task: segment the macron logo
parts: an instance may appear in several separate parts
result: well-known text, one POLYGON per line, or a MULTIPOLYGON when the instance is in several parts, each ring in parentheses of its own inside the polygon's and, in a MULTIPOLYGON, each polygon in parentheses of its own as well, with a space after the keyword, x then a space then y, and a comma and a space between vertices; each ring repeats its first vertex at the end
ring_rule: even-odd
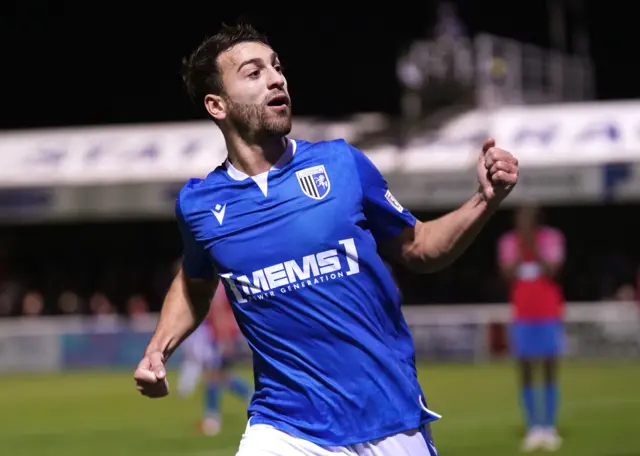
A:
POLYGON ((218 221, 220 225, 222 225, 225 213, 226 208, 226 204, 223 205, 217 204, 214 209, 211 210, 211 211, 218 221))

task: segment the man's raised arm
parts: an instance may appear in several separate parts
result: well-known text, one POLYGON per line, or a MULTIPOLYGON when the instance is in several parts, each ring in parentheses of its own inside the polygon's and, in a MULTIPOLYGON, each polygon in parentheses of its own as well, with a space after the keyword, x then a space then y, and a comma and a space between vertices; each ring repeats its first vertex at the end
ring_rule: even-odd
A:
POLYGON ((483 200, 482 195, 477 194, 459 208, 437 219, 422 222, 418 221, 415 226, 404 230, 399 236, 382 247, 382 251, 402 263, 411 270, 418 273, 427 273, 439 271, 452 264, 471 244, 496 209, 483 200))
POLYGON ((392 196, 383 177, 371 161, 360 150, 350 147, 360 176, 364 211, 373 234, 383 255, 402 263, 415 272, 422 273, 437 271, 449 265, 465 251, 500 204, 517 182, 518 174, 518 162, 510 153, 496 147, 493 139, 488 139, 484 144, 478 158, 477 167, 479 189, 464 205, 440 218, 423 222, 419 221, 392 196))
POLYGON ((508 152, 495 146, 495 142, 490 138, 484 144, 477 163, 479 189, 468 201, 459 208, 437 219, 423 222, 416 222, 414 226, 405 228, 399 235, 382 246, 382 250, 403 263, 413 271, 421 273, 434 272, 450 265, 467 249, 489 219, 495 212, 502 201, 510 192, 517 182, 518 176, 518 160, 508 152))

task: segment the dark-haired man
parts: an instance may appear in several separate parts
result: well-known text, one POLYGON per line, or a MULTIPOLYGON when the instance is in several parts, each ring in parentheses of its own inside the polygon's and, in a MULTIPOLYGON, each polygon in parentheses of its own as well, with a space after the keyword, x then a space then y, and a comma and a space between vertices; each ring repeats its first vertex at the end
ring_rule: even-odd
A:
POLYGON ((183 237, 184 255, 182 270, 169 290, 156 331, 135 374, 139 391, 151 398, 168 394, 164 362, 201 319, 218 280, 222 279, 240 328, 253 351, 255 392, 248 410, 249 421, 237 455, 326 455, 330 454, 410 456, 436 455, 426 424, 441 417, 428 409, 417 378, 412 338, 401 311, 399 293, 378 251, 420 273, 438 270, 452 263, 468 246, 517 181, 518 162, 510 153, 496 147, 493 140, 487 140, 479 152, 477 167, 479 188, 462 207, 437 220, 420 222, 394 199, 379 171, 363 153, 342 140, 315 143, 287 138, 292 126, 291 101, 279 57, 264 38, 249 26, 227 27, 203 43, 185 63, 185 82, 192 99, 203 107, 220 128, 226 140, 228 159, 205 178, 188 180, 177 199, 176 212, 183 237))

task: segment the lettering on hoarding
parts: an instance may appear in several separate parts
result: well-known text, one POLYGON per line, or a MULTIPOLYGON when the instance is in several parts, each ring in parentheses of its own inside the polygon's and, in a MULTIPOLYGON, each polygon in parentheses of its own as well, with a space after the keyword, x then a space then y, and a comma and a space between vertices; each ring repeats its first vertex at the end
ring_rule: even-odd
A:
MULTIPOLYGON (((623 135, 620 127, 617 123, 608 121, 599 121, 589 123, 569 138, 574 143, 583 143, 602 139, 613 143, 620 142, 623 135)), ((530 141, 535 141, 542 145, 548 146, 562 137, 562 131, 561 124, 556 123, 537 128, 526 126, 516 130, 512 137, 513 144, 517 146, 530 141)))
POLYGON ((588 124, 587 127, 578 134, 576 139, 582 141, 587 141, 602 138, 607 139, 613 142, 617 141, 621 139, 621 133, 619 127, 614 123, 602 122, 588 124))
MULTIPOLYGON (((45 170, 56 169, 71 162, 87 168, 107 164, 117 167, 138 163, 153 165, 166 158, 175 163, 186 163, 197 160, 201 152, 210 157, 212 152, 221 158, 226 155, 224 142, 220 136, 197 133, 189 135, 133 135, 124 142, 119 134, 114 137, 71 135, 67 138, 52 143, 36 137, 31 145, 25 143, 28 152, 18 158, 23 165, 45 170), (129 141, 141 139, 135 146, 129 141)), ((446 134, 436 132, 421 143, 416 142, 414 147, 418 149, 447 151, 466 153, 468 148, 477 146, 488 136, 494 134, 516 151, 521 147, 543 147, 552 148, 562 140, 564 152, 575 152, 571 147, 602 143, 614 146, 630 140, 640 143, 640 118, 634 125, 626 116, 624 124, 606 116, 575 119, 563 113, 561 116, 550 111, 548 120, 542 118, 542 124, 523 115, 513 127, 503 126, 504 135, 501 131, 501 113, 497 112, 492 119, 490 115, 467 128, 457 128, 446 134), (489 129, 494 124, 497 130, 489 129)), ((17 149, 12 144, 0 142, 3 150, 17 149)), ((311 136, 321 130, 317 126, 309 132, 311 136)))
POLYGON ((146 145, 140 149, 135 150, 131 153, 132 159, 137 159, 137 158, 154 161, 160 156, 160 151, 158 147, 155 143, 151 143, 146 145))
POLYGON ((41 165, 54 167, 60 164, 66 154, 65 150, 54 148, 43 148, 36 151, 36 152, 27 156, 25 161, 31 165, 41 165))
POLYGON ((558 125, 552 124, 538 129, 536 129, 529 127, 524 127, 516 132, 513 136, 513 144, 519 144, 533 140, 537 141, 543 145, 549 145, 557 137, 558 125))
POLYGON ((90 147, 87 151, 85 155, 85 161, 90 162, 92 162, 99 159, 105 151, 105 148, 101 145, 95 145, 97 146, 90 147))
POLYGON ((196 140, 192 140, 194 141, 189 141, 184 147, 181 154, 188 157, 192 155, 196 152, 198 151, 201 146, 201 145, 200 141, 196 140))
MULTIPOLYGON (((562 139, 577 145, 595 141, 606 141, 612 144, 620 143, 623 139, 624 133, 620 125, 610 121, 595 121, 582 126, 577 132, 567 131, 567 128, 560 123, 550 123, 538 126, 525 125, 511 130, 506 138, 512 147, 529 146, 538 146, 553 147, 553 144, 562 139)), ((460 148, 470 145, 480 144, 489 136, 496 133, 491 131, 487 129, 475 129, 470 132, 468 130, 447 135, 435 134, 422 144, 427 148, 460 148)), ((637 134, 640 140, 640 127, 637 134)))
MULTIPOLYGON (((156 140, 143 143, 140 147, 123 149, 117 142, 103 140, 96 143, 90 143, 75 152, 70 146, 60 147, 44 147, 38 148, 32 153, 26 154, 23 159, 24 163, 32 166, 36 165, 42 167, 56 167, 69 160, 74 156, 80 157, 81 162, 90 165, 99 165, 101 161, 109 159, 129 164, 133 161, 157 162, 165 156, 174 155, 172 152, 184 159, 190 159, 195 158, 199 151, 203 151, 203 142, 199 140, 187 140, 175 148, 163 147, 156 140)), ((218 148, 219 152, 226 153, 225 143, 221 143, 218 148)))

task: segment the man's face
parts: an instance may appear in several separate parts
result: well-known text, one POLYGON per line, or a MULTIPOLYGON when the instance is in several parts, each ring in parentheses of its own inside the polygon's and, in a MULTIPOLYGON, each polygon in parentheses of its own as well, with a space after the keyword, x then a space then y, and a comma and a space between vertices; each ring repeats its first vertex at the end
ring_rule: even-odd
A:
POLYGON ((284 136, 290 133, 292 127, 291 106, 287 85, 278 57, 270 47, 258 42, 247 42, 238 44, 221 54, 218 59, 218 64, 222 77, 224 92, 219 98, 220 109, 214 117, 226 122, 242 134, 271 137, 284 136))

